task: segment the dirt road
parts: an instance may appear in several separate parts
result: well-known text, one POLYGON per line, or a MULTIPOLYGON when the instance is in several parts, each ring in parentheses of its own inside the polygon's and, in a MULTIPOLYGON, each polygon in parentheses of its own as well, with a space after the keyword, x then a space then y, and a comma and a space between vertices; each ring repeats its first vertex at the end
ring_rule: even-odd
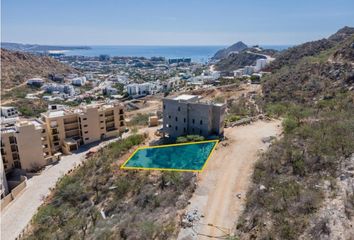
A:
POLYGON ((196 223, 194 227, 182 229, 179 234, 178 239, 184 240, 197 239, 217 239, 224 238, 233 231, 237 219, 241 213, 245 199, 245 195, 249 186, 254 164, 258 158, 259 152, 266 149, 267 145, 262 142, 262 138, 270 136, 277 136, 280 132, 280 121, 273 121, 269 122, 259 121, 249 125, 225 129, 225 135, 227 136, 229 145, 225 146, 219 145, 210 160, 204 172, 200 174, 197 189, 192 198, 187 211, 192 213, 196 208, 199 216, 203 216, 196 223))

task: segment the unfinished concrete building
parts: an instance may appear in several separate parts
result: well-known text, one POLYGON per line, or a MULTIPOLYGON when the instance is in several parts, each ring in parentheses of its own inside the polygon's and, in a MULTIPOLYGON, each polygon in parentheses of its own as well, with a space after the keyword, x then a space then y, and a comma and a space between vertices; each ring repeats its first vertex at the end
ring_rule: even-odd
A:
POLYGON ((185 135, 200 135, 206 137, 214 135, 218 136, 223 135, 224 127, 224 120, 226 105, 224 104, 213 104, 200 102, 200 96, 190 95, 181 95, 174 98, 167 98, 163 99, 163 127, 162 131, 170 137, 174 138, 185 135))

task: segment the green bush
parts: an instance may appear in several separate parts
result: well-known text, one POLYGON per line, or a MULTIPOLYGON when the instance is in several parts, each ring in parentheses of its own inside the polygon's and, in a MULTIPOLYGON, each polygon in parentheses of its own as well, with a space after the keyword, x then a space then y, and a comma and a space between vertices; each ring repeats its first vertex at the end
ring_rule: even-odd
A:
POLYGON ((287 133, 287 134, 292 132, 298 127, 298 123, 295 119, 291 118, 285 118, 282 123, 283 128, 285 133, 287 133))

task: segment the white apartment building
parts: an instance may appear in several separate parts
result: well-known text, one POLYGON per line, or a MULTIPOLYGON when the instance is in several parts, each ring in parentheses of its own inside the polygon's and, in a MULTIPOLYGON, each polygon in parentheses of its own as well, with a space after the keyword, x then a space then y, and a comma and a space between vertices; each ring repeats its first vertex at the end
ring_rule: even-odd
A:
POLYGON ((71 85, 77 86, 81 86, 85 85, 86 81, 86 77, 76 77, 78 78, 73 78, 71 82, 73 84, 71 85))
POLYGON ((18 112, 16 108, 14 107, 1 107, 1 117, 4 118, 14 118, 18 117, 18 112))
POLYGON ((267 59, 257 59, 256 62, 255 71, 258 72, 265 68, 268 63, 267 59))
POLYGON ((131 96, 142 96, 151 94, 154 87, 152 83, 146 82, 148 83, 136 84, 137 83, 127 85, 127 93, 131 96))

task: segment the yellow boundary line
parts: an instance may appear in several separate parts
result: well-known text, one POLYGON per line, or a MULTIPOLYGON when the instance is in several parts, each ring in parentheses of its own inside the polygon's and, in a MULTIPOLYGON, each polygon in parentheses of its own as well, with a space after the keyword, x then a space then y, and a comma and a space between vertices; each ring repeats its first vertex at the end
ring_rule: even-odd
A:
POLYGON ((200 173, 203 172, 207 164, 219 141, 220 140, 208 140, 206 141, 193 142, 185 143, 170 144, 155 146, 148 146, 138 147, 130 156, 120 167, 120 169, 127 170, 147 170, 154 171, 152 170, 161 171, 166 171, 187 172, 196 172, 200 173), (137 167, 127 167, 125 166, 132 157, 140 150, 146 149, 161 148, 175 146, 182 146, 194 144, 208 143, 210 142, 215 142, 215 144, 210 152, 208 157, 200 170, 186 169, 163 168, 157 168, 137 167))

